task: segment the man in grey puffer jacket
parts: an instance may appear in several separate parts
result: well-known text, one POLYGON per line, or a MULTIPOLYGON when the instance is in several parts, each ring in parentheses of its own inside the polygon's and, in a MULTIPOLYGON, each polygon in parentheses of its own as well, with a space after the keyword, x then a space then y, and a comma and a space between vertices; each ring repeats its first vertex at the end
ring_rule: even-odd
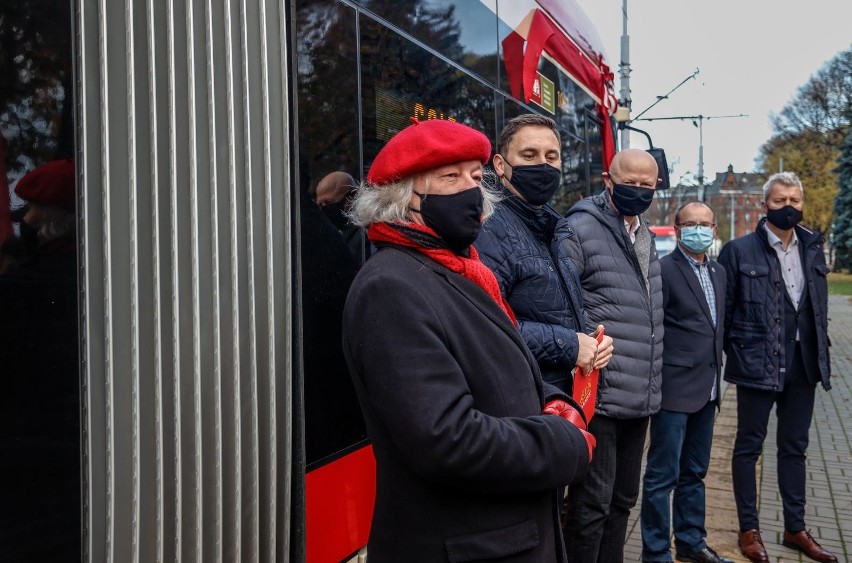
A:
POLYGON ((596 196, 582 200, 569 210, 566 221, 576 234, 563 242, 567 254, 575 263, 583 289, 585 309, 592 324, 602 323, 614 341, 613 358, 600 376, 596 415, 588 428, 597 438, 595 457, 582 484, 570 486, 565 537, 570 562, 621 562, 629 512, 638 499, 642 455, 649 417, 660 409, 663 329, 662 286, 659 264, 651 232, 641 214, 649 207, 659 180, 656 161, 646 151, 626 148, 615 156, 604 178, 606 189, 596 196))

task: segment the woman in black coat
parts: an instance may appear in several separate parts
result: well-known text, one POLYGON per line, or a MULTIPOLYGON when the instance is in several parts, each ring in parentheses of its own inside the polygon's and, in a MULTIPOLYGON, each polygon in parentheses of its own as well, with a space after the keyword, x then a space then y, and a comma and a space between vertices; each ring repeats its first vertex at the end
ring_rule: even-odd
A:
POLYGON ((351 288, 344 313, 344 351, 366 421, 377 463, 377 495, 368 549, 370 563, 406 561, 565 561, 557 508, 558 490, 584 475, 595 442, 582 417, 566 395, 541 381, 537 365, 519 336, 510 307, 501 299, 497 281, 470 246, 493 205, 482 187, 482 165, 490 155, 490 144, 483 134, 454 122, 433 120, 408 127, 392 139, 378 155, 349 212, 354 223, 368 228, 368 235, 379 250, 360 271, 351 288))

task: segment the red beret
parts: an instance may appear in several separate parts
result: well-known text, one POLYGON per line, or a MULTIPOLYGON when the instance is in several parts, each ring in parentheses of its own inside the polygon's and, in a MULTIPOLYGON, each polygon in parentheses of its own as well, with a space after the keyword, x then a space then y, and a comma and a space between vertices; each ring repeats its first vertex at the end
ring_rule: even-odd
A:
POLYGON ((487 163, 491 152, 491 145, 487 137, 481 132, 456 122, 436 119, 419 122, 412 118, 413 124, 407 127, 394 136, 380 151, 371 165, 367 178, 368 182, 375 185, 381 185, 409 177, 414 174, 457 162, 469 160, 478 160, 483 164, 487 163))
POLYGON ((74 163, 72 159, 61 159, 46 163, 25 174, 17 183, 14 191, 21 198, 31 203, 55 206, 71 211, 75 209, 75 180, 74 163))

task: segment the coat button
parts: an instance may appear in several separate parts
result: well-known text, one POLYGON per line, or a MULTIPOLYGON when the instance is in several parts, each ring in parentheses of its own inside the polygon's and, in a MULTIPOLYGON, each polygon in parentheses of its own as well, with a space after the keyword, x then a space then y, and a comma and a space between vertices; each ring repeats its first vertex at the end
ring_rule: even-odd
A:
POLYGON ((556 341, 559 346, 560 347, 564 347, 564 340, 560 338, 556 341))
POLYGON ((751 270, 750 273, 750 275, 754 276, 755 274, 756 276, 756 272, 755 270, 751 270))

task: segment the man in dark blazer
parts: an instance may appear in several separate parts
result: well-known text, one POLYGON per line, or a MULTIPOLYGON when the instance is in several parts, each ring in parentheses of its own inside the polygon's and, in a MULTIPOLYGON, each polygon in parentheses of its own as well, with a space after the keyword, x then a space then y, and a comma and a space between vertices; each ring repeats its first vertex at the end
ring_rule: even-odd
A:
POLYGON ((677 560, 705 563, 730 562, 706 545, 704 477, 708 471, 715 415, 718 408, 726 290, 726 276, 723 268, 705 254, 715 238, 715 214, 702 202, 688 202, 675 212, 675 229, 678 239, 677 249, 660 260, 663 292, 664 328, 661 410, 650 418, 650 441, 644 478, 641 517, 644 561, 672 561, 670 547, 672 511, 677 560), (670 512, 669 496, 673 491, 674 495, 670 512))

